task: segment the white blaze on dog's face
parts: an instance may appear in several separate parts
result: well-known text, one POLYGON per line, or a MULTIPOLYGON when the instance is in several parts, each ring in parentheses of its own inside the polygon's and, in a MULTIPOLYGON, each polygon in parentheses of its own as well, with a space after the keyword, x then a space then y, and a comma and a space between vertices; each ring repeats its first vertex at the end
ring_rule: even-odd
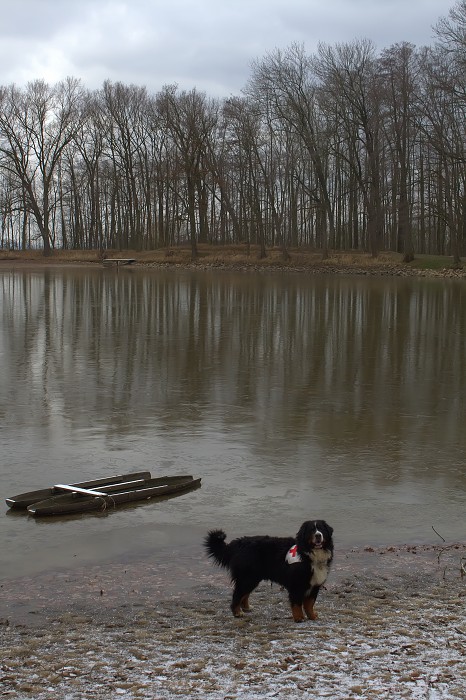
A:
POLYGON ((311 543, 314 548, 318 549, 322 548, 325 541, 325 538, 322 532, 318 529, 317 528, 317 523, 315 523, 316 530, 315 531, 312 535, 311 539, 311 543))

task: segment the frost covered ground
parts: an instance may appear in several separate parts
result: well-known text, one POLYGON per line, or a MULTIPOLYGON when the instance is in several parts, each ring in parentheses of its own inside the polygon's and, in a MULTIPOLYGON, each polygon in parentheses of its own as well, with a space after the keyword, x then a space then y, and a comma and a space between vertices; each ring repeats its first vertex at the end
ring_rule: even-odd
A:
POLYGON ((461 570, 465 550, 464 546, 415 547, 352 551, 338 556, 330 579, 317 604, 319 620, 296 625, 291 619, 285 593, 264 583, 252 597, 253 612, 238 621, 229 615, 229 585, 224 573, 200 558, 188 566, 188 560, 160 567, 149 561, 99 567, 4 582, 0 589, 0 697, 69 700, 100 698, 198 698, 214 700, 353 698, 466 698, 466 581, 461 570))

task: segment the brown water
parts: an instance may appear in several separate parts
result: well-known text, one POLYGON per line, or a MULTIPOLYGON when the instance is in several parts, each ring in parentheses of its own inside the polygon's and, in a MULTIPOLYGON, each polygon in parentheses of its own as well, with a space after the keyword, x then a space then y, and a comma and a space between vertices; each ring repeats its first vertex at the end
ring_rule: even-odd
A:
POLYGON ((38 520, 3 509, 0 513, 1 578, 33 573, 47 568, 101 561, 117 561, 140 553, 169 558, 180 544, 198 554, 206 529, 222 526, 229 534, 294 534, 303 520, 323 516, 334 526, 337 546, 439 541, 433 527, 448 541, 465 539, 466 286, 458 281, 210 272, 166 272, 158 270, 0 270, 0 494, 3 499, 16 493, 56 483, 149 468, 155 474, 191 473, 202 478, 202 489, 165 502, 132 506, 101 514, 38 520))

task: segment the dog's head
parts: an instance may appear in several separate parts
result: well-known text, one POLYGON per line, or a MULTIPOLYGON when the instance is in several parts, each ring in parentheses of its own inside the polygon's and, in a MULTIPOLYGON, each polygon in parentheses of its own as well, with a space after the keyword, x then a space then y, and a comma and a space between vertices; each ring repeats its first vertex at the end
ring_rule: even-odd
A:
POLYGON ((333 539, 332 541, 333 528, 323 520, 315 520, 313 521, 307 521, 303 523, 296 537, 296 542, 299 550, 303 553, 309 553, 313 550, 320 549, 333 551, 333 539))

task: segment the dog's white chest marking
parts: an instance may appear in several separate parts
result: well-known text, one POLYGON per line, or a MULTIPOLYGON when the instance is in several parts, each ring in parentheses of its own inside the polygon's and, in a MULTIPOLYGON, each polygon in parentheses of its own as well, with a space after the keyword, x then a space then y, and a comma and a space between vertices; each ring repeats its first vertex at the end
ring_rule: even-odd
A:
POLYGON ((330 558, 330 554, 324 550, 313 550, 310 555, 313 570, 310 582, 310 586, 321 586, 327 579, 329 569, 328 564, 330 558))
MULTIPOLYGON (((328 563, 331 558, 331 554, 327 551, 322 549, 313 549, 309 555, 312 565, 312 575, 310 581, 310 586, 320 586, 324 584, 327 578, 329 569, 328 563)), ((290 564, 301 562, 301 558, 297 551, 297 545, 294 545, 289 551, 286 556, 286 562, 290 564)))

